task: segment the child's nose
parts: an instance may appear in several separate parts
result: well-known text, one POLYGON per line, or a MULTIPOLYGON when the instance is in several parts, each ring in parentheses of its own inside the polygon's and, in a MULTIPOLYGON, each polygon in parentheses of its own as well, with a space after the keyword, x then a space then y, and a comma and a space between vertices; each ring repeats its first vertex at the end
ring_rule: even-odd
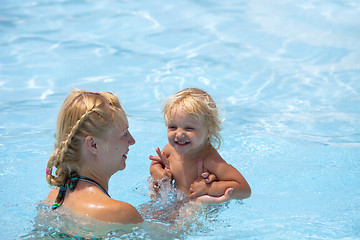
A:
POLYGON ((179 138, 184 138, 185 136, 184 130, 183 132, 181 129, 176 132, 176 137, 179 138))

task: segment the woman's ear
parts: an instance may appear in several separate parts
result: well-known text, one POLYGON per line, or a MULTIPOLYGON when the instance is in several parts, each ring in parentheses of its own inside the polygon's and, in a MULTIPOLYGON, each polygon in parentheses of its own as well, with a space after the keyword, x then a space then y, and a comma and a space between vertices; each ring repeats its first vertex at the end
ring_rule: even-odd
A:
POLYGON ((96 154, 97 154, 97 149, 98 151, 97 144, 95 138, 91 136, 87 136, 85 139, 85 145, 86 147, 91 153, 96 154))

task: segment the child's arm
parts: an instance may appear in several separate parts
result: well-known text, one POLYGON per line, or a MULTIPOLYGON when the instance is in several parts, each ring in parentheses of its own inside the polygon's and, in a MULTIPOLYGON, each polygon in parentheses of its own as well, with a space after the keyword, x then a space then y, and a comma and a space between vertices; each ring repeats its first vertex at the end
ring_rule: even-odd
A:
POLYGON ((172 175, 169 170, 164 169, 164 166, 163 166, 159 163, 157 161, 153 161, 151 164, 150 169, 150 173, 152 178, 151 182, 153 191, 151 195, 154 193, 158 193, 159 191, 166 182, 172 181, 172 175))
POLYGON ((199 197, 203 195, 209 195, 214 197, 218 197, 223 196, 225 192, 229 187, 234 189, 232 193, 231 198, 242 199, 250 197, 251 193, 250 187, 245 179, 238 170, 233 167, 225 162, 217 152, 216 150, 213 150, 212 155, 205 163, 207 170, 212 173, 216 176, 218 180, 210 183, 206 183, 201 177, 197 178, 194 182, 190 187, 190 191, 193 193, 189 197, 193 199, 199 197))
POLYGON ((153 178, 153 179, 158 180, 162 179, 165 177, 169 177, 167 178, 172 179, 172 176, 170 170, 170 165, 166 155, 164 151, 160 151, 160 150, 157 146, 156 150, 156 154, 157 152, 158 156, 154 156, 150 155, 149 158, 152 162, 150 166, 150 173, 153 178))
POLYGON ((156 161, 152 161, 151 165, 150 166, 150 172, 151 176, 154 180, 158 180, 166 178, 171 179, 172 179, 172 176, 169 170, 168 170, 160 163, 156 161))

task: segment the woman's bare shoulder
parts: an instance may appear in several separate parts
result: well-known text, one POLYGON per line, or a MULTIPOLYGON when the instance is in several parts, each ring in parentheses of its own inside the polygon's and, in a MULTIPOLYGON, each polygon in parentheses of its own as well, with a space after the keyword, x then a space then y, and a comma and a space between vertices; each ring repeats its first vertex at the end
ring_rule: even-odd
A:
POLYGON ((143 219, 138 211, 135 207, 128 203, 112 199, 108 199, 102 203, 103 207, 100 211, 97 211, 96 216, 97 219, 109 222, 114 222, 124 224, 135 224, 143 222, 143 219))
MULTIPOLYGON (((120 201, 110 198, 101 192, 97 193, 96 189, 92 194, 86 194, 82 191, 77 191, 67 194, 63 206, 70 210, 82 215, 86 215, 101 221, 118 223, 125 224, 135 224, 143 222, 143 219, 140 214, 135 207, 128 203, 120 201)), ((58 189, 53 189, 48 195, 48 196, 44 202, 48 204, 53 204, 56 198, 58 193, 58 189)))
POLYGON ((113 199, 103 193, 101 189, 94 187, 89 187, 91 188, 78 189, 78 191, 69 192, 64 202, 67 208, 69 208, 78 213, 83 215, 87 215, 101 221, 118 223, 125 224, 133 224, 138 223, 143 221, 142 217, 136 209, 131 204, 113 199))

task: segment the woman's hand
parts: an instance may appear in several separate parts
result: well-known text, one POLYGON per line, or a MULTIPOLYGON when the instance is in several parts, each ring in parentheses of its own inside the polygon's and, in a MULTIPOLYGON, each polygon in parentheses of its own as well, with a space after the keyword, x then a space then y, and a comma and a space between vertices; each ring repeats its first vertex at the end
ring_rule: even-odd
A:
POLYGON ((210 183, 214 181, 217 181, 217 177, 213 174, 206 171, 202 173, 201 176, 205 181, 205 182, 209 184, 210 183))
POLYGON ((195 180, 193 184, 190 185, 190 189, 189 189, 191 193, 189 197, 190 199, 198 197, 204 195, 208 194, 208 188, 210 187, 209 183, 210 184, 215 181, 217 181, 217 179, 215 175, 206 171, 202 173, 201 173, 199 177, 195 180))
POLYGON ((191 193, 189 197, 191 203, 200 204, 217 204, 225 202, 231 199, 232 194, 234 189, 232 188, 227 188, 222 196, 213 196, 209 195, 209 189, 211 185, 211 183, 217 181, 217 179, 216 175, 211 173, 207 171, 203 171, 203 164, 202 159, 199 159, 198 166, 198 173, 199 177, 190 185, 190 189, 189 189, 191 193))
POLYGON ((206 183, 204 178, 200 176, 191 184, 189 190, 191 194, 189 196, 190 199, 193 199, 198 197, 204 195, 208 194, 208 184, 206 183))
POLYGON ((203 195, 189 201, 192 203, 199 204, 219 204, 227 201, 231 199, 232 191, 233 193, 233 188, 229 188, 225 191, 224 195, 218 197, 207 195, 203 195))

